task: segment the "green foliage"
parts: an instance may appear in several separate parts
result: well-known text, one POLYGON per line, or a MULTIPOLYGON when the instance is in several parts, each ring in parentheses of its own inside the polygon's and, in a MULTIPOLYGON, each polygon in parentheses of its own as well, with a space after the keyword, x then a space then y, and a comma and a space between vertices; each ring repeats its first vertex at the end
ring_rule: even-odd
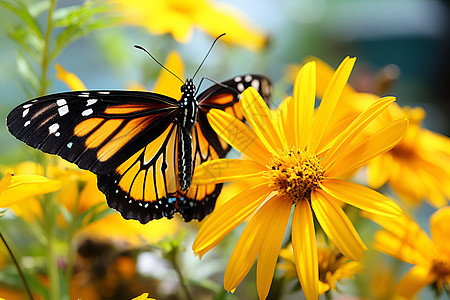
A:
POLYGON ((7 32, 11 39, 16 43, 19 48, 17 52, 17 69, 24 82, 23 87, 26 93, 31 96, 41 95, 45 93, 49 84, 47 77, 48 68, 69 45, 78 39, 87 35, 93 31, 111 26, 117 23, 120 19, 110 13, 110 6, 97 1, 86 1, 82 5, 56 8, 56 0, 31 1, 33 3, 23 0, 17 1, 0 1, 0 5, 5 8, 19 19, 15 24, 7 24, 7 32))

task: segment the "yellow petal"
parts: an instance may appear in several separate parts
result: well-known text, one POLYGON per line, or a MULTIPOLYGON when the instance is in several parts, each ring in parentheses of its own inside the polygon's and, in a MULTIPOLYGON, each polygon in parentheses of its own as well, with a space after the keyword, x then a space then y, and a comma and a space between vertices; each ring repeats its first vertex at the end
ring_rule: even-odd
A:
POLYGON ((372 160, 368 163, 367 173, 367 177, 368 185, 372 188, 377 189, 384 185, 388 180, 390 178, 396 173, 396 165, 394 162, 392 155, 388 152, 383 155, 376 158, 372 160))
POLYGON ((274 121, 270 110, 265 102, 259 94, 253 87, 248 87, 242 94, 242 98, 240 102, 242 106, 245 118, 254 132, 269 150, 273 153, 284 147, 280 139, 279 131, 277 125, 274 121))
POLYGON ((357 260, 361 259, 363 252, 366 248, 354 227, 340 206, 335 203, 335 200, 322 190, 316 190, 311 195, 311 204, 317 219, 322 228, 329 238, 343 255, 353 260, 357 260))
POLYGON ((0 180, 0 193, 8 188, 11 183, 12 178, 13 176, 12 172, 7 172, 4 177, 0 180))
POLYGON ((334 162, 339 160, 341 156, 346 154, 346 150, 357 136, 381 113, 396 99, 392 97, 387 97, 381 99, 373 104, 369 107, 363 112, 340 134, 325 155, 322 163, 325 169, 328 169, 334 162))
POLYGON ((304 199, 300 201, 298 201, 294 211, 292 223, 292 241, 295 263, 298 276, 306 299, 311 300, 318 299, 318 289, 319 275, 317 247, 315 234, 314 223, 311 209, 308 202, 304 199))
POLYGON ((369 218, 383 227, 386 231, 377 232, 375 245, 377 249, 392 256, 412 264, 427 264, 432 258, 436 254, 436 250, 432 241, 414 220, 405 215, 398 217, 388 217, 372 214, 364 214, 369 218))
POLYGON ((287 147, 292 146, 296 144, 296 136, 291 124, 293 123, 290 121, 296 118, 293 115, 294 110, 293 106, 294 106, 292 97, 287 97, 279 106, 276 111, 278 120, 278 125, 281 133, 284 138, 287 147))
MULTIPOLYGON (((286 198, 274 197, 265 204, 267 211, 265 216, 261 216, 261 223, 268 227, 266 234, 261 236, 264 240, 261 246, 258 257, 257 268, 257 286, 258 294, 260 299, 266 299, 269 292, 276 264, 288 222, 292 205, 292 201, 286 198), (270 203, 273 204, 273 208, 266 205, 270 203), (270 215, 272 221, 268 221, 270 215)), ((261 210, 257 213, 263 214, 261 210)))
POLYGON ((11 178, 9 183, 5 190, 2 191, 0 195, 0 207, 8 207, 20 201, 24 200, 40 195, 53 192, 59 190, 61 187, 61 182, 58 180, 52 180, 40 175, 16 175, 11 178))
POLYGON ((322 141, 323 136, 324 136, 330 121, 332 117, 341 94, 347 82, 355 62, 357 58, 352 58, 346 57, 337 69, 328 85, 321 103, 314 116, 311 132, 308 138, 308 150, 312 152, 320 152, 321 146, 329 143, 329 141, 322 141))
POLYGON ((225 3, 216 1, 214 2, 210 2, 210 9, 199 9, 195 19, 198 23, 197 25, 214 37, 225 32, 228 33, 221 39, 225 42, 240 45, 251 50, 259 50, 267 44, 267 37, 261 30, 250 24, 248 16, 247 16, 234 7, 225 3))
POLYGON ((314 60, 304 65, 298 74, 294 86, 294 106, 292 114, 294 118, 290 124, 292 126, 291 129, 295 134, 296 140, 296 144, 294 144, 297 148, 304 149, 307 141, 308 135, 310 133, 312 122, 315 104, 316 80, 316 66, 314 60))
POLYGON ((55 76, 60 80, 66 84, 71 90, 76 91, 82 90, 86 90, 85 86, 79 78, 74 74, 66 70, 59 64, 55 64, 56 71, 57 71, 55 76))
POLYGON ((414 266, 402 279, 399 283, 397 291, 400 296, 410 299, 421 289, 426 286, 434 282, 436 279, 432 274, 429 269, 421 266, 414 266))
POLYGON ((403 137, 406 132, 408 124, 407 119, 402 119, 393 122, 376 133, 370 136, 361 144, 350 150, 332 165, 331 165, 327 171, 327 176, 338 177, 346 173, 359 168, 368 163, 372 159, 386 152, 394 147, 403 137))
POLYGON ((215 210, 212 213, 203 224, 198 233, 192 247, 195 254, 202 256, 211 249, 226 235, 230 232, 244 220, 254 212, 257 207, 261 204, 270 192, 267 186, 267 182, 250 188, 240 193, 226 202, 215 210))
POLYGON ((210 124, 217 134, 233 147, 244 155, 253 160, 259 162, 261 161, 266 162, 271 158, 271 154, 259 139, 257 135, 246 125, 242 122, 229 114, 223 111, 216 109, 211 109, 207 115, 210 124))
POLYGON ((213 159, 215 160, 208 161, 202 164, 198 167, 195 170, 192 183, 201 185, 217 183, 221 183, 234 180, 249 178, 257 176, 261 176, 259 173, 267 170, 267 167, 261 165, 251 160, 241 159, 213 159))
POLYGON ((380 193, 364 186, 344 180, 336 179, 326 179, 321 183, 321 187, 326 193, 343 202, 349 204, 358 208, 374 214, 378 214, 386 216, 398 216, 402 214, 402 211, 398 205, 380 193))
POLYGON ((430 224, 431 236, 434 243, 439 250, 443 253, 446 253, 450 258, 450 244, 449 240, 450 234, 450 208, 448 205, 447 207, 441 208, 432 215, 430 219, 430 224))
POLYGON ((267 201, 255 214, 246 226, 237 243, 227 266, 224 278, 224 286, 227 291, 234 290, 247 274, 259 253, 265 237, 274 219, 274 213, 278 208, 280 198, 275 196, 267 201))
MULTIPOLYGON (((172 74, 162 69, 156 81, 153 91, 159 93, 166 95, 175 99, 181 99, 181 89, 182 82, 172 74)), ((184 65, 180 55, 176 51, 171 51, 168 55, 166 60, 164 66, 183 80, 184 78, 184 65)))

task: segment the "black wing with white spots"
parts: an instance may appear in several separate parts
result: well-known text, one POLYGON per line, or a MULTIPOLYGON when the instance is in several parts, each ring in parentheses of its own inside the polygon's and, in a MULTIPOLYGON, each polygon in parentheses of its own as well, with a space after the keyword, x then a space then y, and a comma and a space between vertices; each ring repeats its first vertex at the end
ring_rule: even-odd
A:
POLYGON ((98 175, 98 187, 105 194, 109 206, 117 210, 127 219, 136 219, 143 223, 164 217, 172 218, 175 213, 180 213, 186 221, 202 219, 214 209, 216 199, 220 193, 222 184, 200 186, 190 183, 195 167, 206 161, 224 157, 230 148, 213 130, 209 124, 206 115, 210 108, 218 108, 230 113, 242 120, 243 116, 239 103, 240 93, 249 86, 256 88, 265 99, 269 98, 271 89, 270 82, 264 77, 256 75, 243 75, 213 86, 203 92, 195 99, 193 95, 195 88, 189 79, 183 89, 183 96, 180 101, 163 95, 149 92, 119 91, 114 90, 69 92, 50 95, 31 100, 17 107, 8 115, 7 122, 9 131, 20 140, 33 147, 47 153, 58 155, 71 162, 98 175))

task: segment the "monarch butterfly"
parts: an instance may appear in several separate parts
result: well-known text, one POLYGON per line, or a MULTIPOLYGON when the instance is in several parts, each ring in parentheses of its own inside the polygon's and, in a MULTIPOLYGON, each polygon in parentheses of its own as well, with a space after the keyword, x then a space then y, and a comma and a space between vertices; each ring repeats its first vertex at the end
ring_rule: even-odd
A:
POLYGON ((256 88, 265 99, 269 98, 271 90, 270 81, 265 77, 257 75, 244 75, 213 85, 197 96, 193 79, 187 79, 181 87, 182 96, 179 100, 160 94, 150 92, 107 90, 93 90, 57 93, 33 99, 14 108, 7 117, 7 126, 12 135, 29 145, 44 152, 57 155, 98 175, 98 187, 105 195, 109 206, 119 211, 125 219, 135 219, 143 223, 164 217, 171 219, 176 212, 180 213, 186 222, 194 219, 201 220, 213 210, 217 198, 222 188, 222 184, 202 186, 194 185, 190 182, 195 167, 208 160, 224 157, 230 148, 214 131, 209 124, 206 115, 211 108, 218 108, 233 114, 243 120, 239 105, 240 93, 249 86, 256 88))

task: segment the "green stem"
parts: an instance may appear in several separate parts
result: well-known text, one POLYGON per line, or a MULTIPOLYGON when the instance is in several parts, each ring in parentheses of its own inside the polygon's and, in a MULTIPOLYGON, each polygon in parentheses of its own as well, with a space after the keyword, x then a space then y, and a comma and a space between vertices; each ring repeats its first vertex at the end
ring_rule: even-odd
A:
POLYGON ((70 293, 70 285, 72 277, 73 271, 73 267, 75 254, 73 245, 73 241, 75 234, 76 230, 76 226, 78 221, 79 213, 78 215, 79 205, 80 196, 79 194, 76 198, 75 204, 73 209, 72 218, 72 219, 68 227, 68 235, 67 233, 68 238, 67 243, 68 243, 67 258, 67 267, 65 277, 66 281, 66 285, 68 288, 69 295, 70 293))
POLYGON ((46 253, 48 273, 50 284, 50 300, 60 300, 60 283, 59 272, 57 264, 56 255, 56 240, 57 242, 56 234, 57 204, 53 195, 46 196, 44 207, 45 205, 45 231, 47 238, 47 253, 46 253))
POLYGON ((173 266, 173 267, 177 274, 180 282, 180 284, 187 300, 191 300, 193 299, 191 295, 185 282, 185 280, 180 267, 179 266, 177 260, 177 252, 173 250, 170 256, 170 260, 173 266))
POLYGON ((42 68, 40 90, 39 95, 41 96, 45 95, 47 88, 47 79, 48 69, 50 62, 50 44, 51 36, 53 28, 53 14, 56 4, 56 0, 50 0, 50 7, 48 11, 47 22, 47 27, 45 35, 44 47, 42 55, 42 59, 41 66, 42 68))
POLYGON ((23 273, 16 259, 3 236, 0 230, 0 237, 4 244, 19 274, 24 285, 28 295, 31 300, 34 300, 33 296, 27 282, 23 273))

